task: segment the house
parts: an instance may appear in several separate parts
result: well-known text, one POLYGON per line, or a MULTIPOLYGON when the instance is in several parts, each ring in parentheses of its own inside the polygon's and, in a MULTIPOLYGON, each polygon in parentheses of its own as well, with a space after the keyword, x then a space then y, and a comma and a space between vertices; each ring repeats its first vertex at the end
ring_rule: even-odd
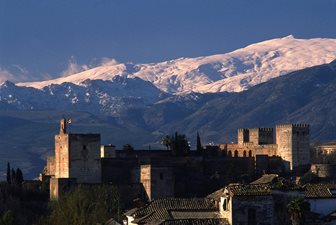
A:
POLYGON ((307 202, 309 202, 310 206, 310 211, 320 214, 322 216, 326 216, 336 211, 336 184, 309 184, 305 186, 304 196, 307 202))
POLYGON ((256 185, 250 184, 248 185, 232 184, 223 189, 222 196, 221 195, 219 205, 220 213, 223 217, 227 219, 230 225, 270 225, 274 224, 274 204, 273 199, 271 194, 271 190, 269 185, 256 185))

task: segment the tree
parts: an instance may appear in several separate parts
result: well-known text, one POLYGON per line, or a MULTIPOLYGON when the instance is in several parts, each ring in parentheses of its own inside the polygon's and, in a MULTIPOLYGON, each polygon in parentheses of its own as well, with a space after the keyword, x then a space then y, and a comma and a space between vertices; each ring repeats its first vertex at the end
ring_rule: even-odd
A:
POLYGON ((197 130, 197 152, 200 153, 204 150, 203 149, 200 138, 199 132, 197 130))
POLYGON ((7 211, 3 214, 1 219, 0 220, 0 225, 14 225, 14 220, 15 220, 14 216, 14 212, 10 210, 7 211))
POLYGON ((21 186, 21 185, 23 181, 23 174, 21 170, 22 169, 17 168, 16 173, 15 181, 17 185, 21 186))
POLYGON ((170 136, 169 135, 165 135, 162 139, 162 145, 166 146, 166 147, 168 151, 171 146, 172 140, 170 136))
POLYGON ((11 175, 10 164, 8 161, 7 166, 7 183, 10 184, 11 184, 11 175))
POLYGON ((43 224, 58 225, 68 224, 71 225, 82 225, 103 224, 112 217, 118 221, 122 219, 119 203, 119 195, 117 189, 111 186, 78 186, 78 187, 60 197, 57 201, 51 203, 51 213, 50 215, 43 224))
POLYGON ((125 146, 124 144, 122 149, 125 151, 130 152, 134 150, 133 146, 129 144, 125 144, 125 146))
POLYGON ((305 221, 304 220, 305 215, 310 209, 310 207, 309 203, 304 200, 304 198, 296 198, 291 201, 290 201, 288 205, 287 206, 289 214, 290 212, 290 217, 293 225, 304 225, 305 221))
POLYGON ((172 137, 171 145, 171 149, 173 154, 176 155, 182 156, 183 155, 188 155, 190 150, 190 147, 185 135, 183 134, 178 134, 178 132, 175 132, 175 134, 173 138, 172 137))
POLYGON ((11 172, 11 182, 12 184, 16 184, 16 174, 14 169, 12 167, 11 172))

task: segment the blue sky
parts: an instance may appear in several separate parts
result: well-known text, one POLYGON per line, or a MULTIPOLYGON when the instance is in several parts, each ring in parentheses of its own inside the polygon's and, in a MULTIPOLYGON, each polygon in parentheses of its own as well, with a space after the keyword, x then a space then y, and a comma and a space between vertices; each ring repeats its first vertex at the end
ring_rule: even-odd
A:
POLYGON ((69 61, 83 65, 97 65, 103 57, 114 58, 121 62, 132 62, 136 63, 155 62, 182 57, 193 57, 227 52, 257 42, 269 39, 286 36, 292 34, 298 38, 310 38, 315 37, 336 38, 336 0, 236 0, 232 1, 222 0, 76 0, 0 0, 0 76, 10 74, 20 80, 33 80, 57 76, 68 67, 69 61))

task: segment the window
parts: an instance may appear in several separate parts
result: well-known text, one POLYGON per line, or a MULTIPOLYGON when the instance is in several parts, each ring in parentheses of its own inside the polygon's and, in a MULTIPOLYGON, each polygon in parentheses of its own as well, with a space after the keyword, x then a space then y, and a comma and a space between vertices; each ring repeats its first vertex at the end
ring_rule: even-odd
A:
POLYGON ((87 146, 85 145, 83 145, 83 150, 86 150, 87 148, 87 146))
POLYGON ((160 180, 163 180, 164 178, 162 171, 160 174, 160 180))
POLYGON ((234 155, 234 157, 238 157, 238 152, 239 151, 235 150, 234 155))
POLYGON ((252 152, 253 151, 249 150, 249 157, 252 157, 252 152))
POLYGON ((245 150, 244 149, 243 156, 244 157, 248 156, 247 155, 245 150))
POLYGON ((230 151, 228 151, 228 157, 232 157, 232 152, 230 151))
POLYGON ((224 199, 223 206, 223 210, 226 211, 227 209, 227 199, 224 199))

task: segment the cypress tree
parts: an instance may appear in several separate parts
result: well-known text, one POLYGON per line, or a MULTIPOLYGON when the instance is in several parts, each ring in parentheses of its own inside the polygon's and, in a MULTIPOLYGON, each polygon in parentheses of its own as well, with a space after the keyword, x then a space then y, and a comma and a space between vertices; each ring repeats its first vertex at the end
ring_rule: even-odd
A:
POLYGON ((16 182, 20 187, 23 181, 23 174, 21 170, 22 169, 17 168, 16 173, 16 182))
POLYGON ((11 184, 11 175, 10 164, 8 161, 7 166, 7 183, 10 184, 11 184))
POLYGON ((201 153, 203 149, 200 138, 199 132, 197 130, 197 152, 201 153))
POLYGON ((12 167, 11 174, 11 182, 12 184, 16 184, 16 174, 14 169, 12 167))

